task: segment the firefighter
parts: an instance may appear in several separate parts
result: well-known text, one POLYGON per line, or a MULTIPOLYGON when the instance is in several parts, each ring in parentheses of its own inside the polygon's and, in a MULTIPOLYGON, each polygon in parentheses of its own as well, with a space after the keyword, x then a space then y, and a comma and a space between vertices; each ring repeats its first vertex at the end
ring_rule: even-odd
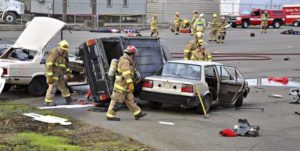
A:
POLYGON ((194 10, 193 13, 191 24, 191 35, 194 35, 196 32, 195 26, 194 25, 197 19, 198 15, 198 11, 194 10))
POLYGON ((134 116, 136 120, 138 120, 143 117, 146 116, 146 113, 142 112, 140 108, 134 101, 134 97, 133 93, 134 89, 134 83, 136 82, 134 76, 136 75, 136 71, 134 59, 134 56, 137 50, 133 45, 129 45, 124 51, 124 52, 123 56, 119 59, 117 70, 117 74, 115 78, 114 89, 111 97, 111 101, 107 112, 106 115, 107 120, 116 121, 120 121, 120 118, 116 117, 116 111, 113 110, 116 103, 117 102, 125 102, 125 103, 134 116))
POLYGON ((157 16, 158 15, 154 14, 151 21, 151 36, 150 34, 151 38, 155 33, 156 38, 157 37, 159 36, 158 28, 157 25, 158 27, 157 16))
POLYGON ((218 28, 219 22, 218 16, 217 14, 213 14, 213 18, 211 23, 210 26, 211 29, 209 37, 209 41, 217 41, 218 28))
POLYGON ((265 10, 263 14, 261 16, 261 33, 267 33, 268 23, 269 15, 267 11, 265 10))
POLYGON ((181 27, 181 20, 179 14, 179 12, 176 12, 174 22, 173 20, 174 27, 175 35, 178 35, 181 27))
POLYGON ((67 41, 63 40, 57 44, 59 46, 51 50, 48 54, 46 61, 46 74, 48 86, 49 86, 46 94, 45 101, 45 105, 49 106, 53 106, 57 105, 53 102, 53 99, 58 88, 61 92, 63 98, 64 97, 66 101, 66 104, 69 105, 72 101, 69 90, 66 86, 67 79, 65 78, 65 74, 69 78, 71 74, 71 70, 68 67, 68 53, 69 45, 67 41))
POLYGON ((226 34, 226 27, 227 25, 225 17, 221 17, 221 20, 219 24, 218 31, 218 36, 217 43, 224 43, 225 38, 226 34))
POLYGON ((203 34, 202 32, 198 32, 195 34, 195 38, 193 40, 189 41, 184 50, 184 60, 191 60, 191 56, 194 50, 196 49, 198 41, 200 41, 204 42, 203 38, 203 34))
POLYGON ((201 32, 204 33, 206 29, 206 22, 204 16, 204 14, 200 14, 199 17, 195 23, 195 25, 194 25, 196 29, 197 32, 201 32))
POLYGON ((196 49, 193 52, 191 58, 191 60, 204 61, 212 61, 212 57, 210 52, 205 48, 205 44, 203 40, 199 40, 197 43, 196 49))

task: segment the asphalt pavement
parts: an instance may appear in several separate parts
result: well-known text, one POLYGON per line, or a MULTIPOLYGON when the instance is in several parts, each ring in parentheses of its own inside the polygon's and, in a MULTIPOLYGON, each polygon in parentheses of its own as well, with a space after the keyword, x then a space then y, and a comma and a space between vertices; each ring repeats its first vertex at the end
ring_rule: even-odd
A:
MULTIPOLYGON (((205 151, 222 151, 226 150, 241 151, 266 151, 299 150, 300 146, 300 116, 293 113, 296 111, 300 113, 300 105, 289 104, 288 93, 290 88, 280 87, 251 87, 250 93, 244 101, 243 107, 263 107, 265 111, 250 109, 236 110, 232 107, 223 108, 219 107, 211 110, 209 119, 204 119, 202 115, 197 115, 193 109, 184 109, 174 106, 164 106, 159 110, 152 110, 145 101, 139 100, 142 104, 142 109, 149 115, 139 121, 135 121, 134 118, 126 108, 118 112, 118 116, 123 120, 120 122, 105 121, 105 113, 87 111, 87 108, 77 109, 55 109, 54 111, 76 118, 90 124, 103 127, 131 137, 135 139, 162 151, 190 151, 198 150, 205 151), (239 118, 246 118, 251 124, 260 126, 260 136, 256 137, 237 137, 231 138, 219 136, 219 131, 225 128, 233 128, 239 118), (164 125, 157 123, 160 121, 168 122, 172 122, 176 125, 164 125), (269 97, 270 94, 279 94, 284 97, 278 98, 269 97)), ((208 41, 207 48, 213 52, 230 52, 259 53, 263 52, 270 53, 285 53, 300 52, 299 35, 280 35, 280 31, 293 27, 285 27, 280 29, 270 29, 267 34, 260 34, 259 28, 241 29, 229 29, 227 33, 225 44, 216 44, 208 41), (250 37, 250 32, 256 32, 256 37, 250 37)), ((290 55, 284 55, 280 56, 270 56, 273 60, 259 61, 224 61, 223 64, 238 66, 245 78, 253 78, 273 76, 287 76, 294 81, 300 81, 300 56, 290 55), (286 56, 290 58, 288 61, 283 61, 286 56)), ((182 52, 186 43, 194 37, 187 34, 181 34, 177 36, 165 29, 160 31, 161 41, 167 45, 171 52, 182 52)), ((81 43, 90 38, 112 36, 117 36, 121 34, 97 33, 92 33, 79 31, 75 31, 71 33, 67 32, 63 33, 72 46, 72 51, 81 43)), ((21 91, 0 94, 0 98, 8 98, 12 97, 16 100, 39 106, 43 106, 43 97, 35 98, 27 98, 22 91, 21 91), (16 97, 22 93, 22 99, 16 97)), ((16 38, 19 32, 1 32, 1 39, 8 39, 12 41, 16 38)), ((63 103, 62 97, 56 97, 57 103, 63 103)), ((142 31, 142 35, 149 35, 149 31, 142 31)), ((84 94, 78 94, 74 97, 80 98, 84 94)))

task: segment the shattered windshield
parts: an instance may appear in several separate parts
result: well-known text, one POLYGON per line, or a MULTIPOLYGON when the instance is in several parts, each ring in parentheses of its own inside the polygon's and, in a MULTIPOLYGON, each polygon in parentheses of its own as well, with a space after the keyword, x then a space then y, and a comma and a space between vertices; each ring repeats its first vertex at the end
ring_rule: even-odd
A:
POLYGON ((201 66, 188 64, 174 63, 166 63, 163 68, 162 72, 162 76, 170 77, 181 78, 191 79, 196 80, 200 80, 201 70, 201 66))

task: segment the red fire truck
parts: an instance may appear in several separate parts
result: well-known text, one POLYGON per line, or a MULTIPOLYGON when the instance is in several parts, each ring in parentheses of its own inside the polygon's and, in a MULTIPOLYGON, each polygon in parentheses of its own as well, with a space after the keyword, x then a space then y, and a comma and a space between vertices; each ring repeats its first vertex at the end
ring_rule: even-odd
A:
POLYGON ((298 5, 283 5, 283 9, 282 7, 284 14, 285 12, 286 18, 285 24, 288 25, 300 26, 300 4, 298 5))

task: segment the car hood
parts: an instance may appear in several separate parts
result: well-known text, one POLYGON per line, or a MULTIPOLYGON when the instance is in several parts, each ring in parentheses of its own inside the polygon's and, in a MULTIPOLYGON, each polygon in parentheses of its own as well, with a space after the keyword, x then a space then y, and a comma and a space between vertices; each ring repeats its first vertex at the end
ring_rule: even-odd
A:
POLYGON ((13 46, 15 48, 22 48, 26 49, 35 50, 41 53, 43 49, 47 44, 66 24, 63 22, 59 20, 51 18, 45 17, 35 17, 27 26, 20 36, 19 37, 13 46))
POLYGON ((154 80, 170 82, 183 83, 196 83, 201 81, 199 80, 188 79, 180 78, 169 77, 159 76, 151 76, 144 78, 147 80, 154 80))

